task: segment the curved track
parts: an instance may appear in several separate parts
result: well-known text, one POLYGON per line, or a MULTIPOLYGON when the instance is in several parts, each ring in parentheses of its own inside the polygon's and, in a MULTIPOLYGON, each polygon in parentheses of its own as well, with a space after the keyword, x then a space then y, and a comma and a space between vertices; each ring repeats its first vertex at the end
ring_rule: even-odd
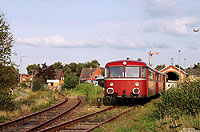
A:
POLYGON ((122 115, 132 110, 132 109, 138 107, 136 106, 134 107, 129 109, 125 111, 124 110, 120 110, 120 107, 110 107, 108 108, 94 113, 80 117, 54 126, 41 130, 40 132, 54 131, 71 132, 85 132, 93 130, 101 125, 102 125, 113 120, 122 115), (113 113, 115 114, 110 114, 113 113), (116 112, 117 111, 119 112, 116 112))
POLYGON ((27 116, 25 117, 20 118, 16 120, 0 125, 0 130, 6 132, 12 132, 19 131, 17 132, 24 131, 37 131, 41 129, 46 127, 54 121, 55 121, 60 118, 65 114, 72 110, 73 109, 80 104, 80 100, 79 98, 77 99, 66 99, 57 105, 56 105, 52 107, 35 113, 27 116))

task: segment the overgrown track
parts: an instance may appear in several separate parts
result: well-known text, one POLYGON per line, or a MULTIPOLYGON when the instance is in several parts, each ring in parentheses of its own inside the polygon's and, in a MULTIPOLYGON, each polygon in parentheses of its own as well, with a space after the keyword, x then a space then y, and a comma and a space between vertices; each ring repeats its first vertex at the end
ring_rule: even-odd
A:
POLYGON ((120 111, 120 107, 110 107, 106 109, 100 111, 87 115, 71 120, 58 125, 41 130, 40 132, 52 131, 73 132, 88 132, 95 129, 95 128, 99 127, 99 126, 111 121, 124 114, 130 111, 134 108, 139 107, 137 106, 130 108, 127 110, 122 112, 120 111), (114 113, 114 115, 110 114, 113 113, 114 113), (116 112, 117 111, 119 112, 116 112))
POLYGON ((27 116, 7 123, 2 124, 0 127, 1 131, 9 132, 18 131, 37 131, 41 129, 42 128, 44 128, 54 121, 62 117, 62 116, 70 111, 80 104, 80 99, 69 99, 65 98, 64 101, 59 104, 52 107, 44 110, 27 116))

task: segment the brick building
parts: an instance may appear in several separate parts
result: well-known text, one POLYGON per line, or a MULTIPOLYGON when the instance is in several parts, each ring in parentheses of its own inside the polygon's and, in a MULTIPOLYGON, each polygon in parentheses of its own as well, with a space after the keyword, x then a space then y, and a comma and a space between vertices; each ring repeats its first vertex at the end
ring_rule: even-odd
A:
MULTIPOLYGON (((168 78, 166 83, 166 87, 167 89, 171 87, 171 86, 175 86, 179 81, 179 68, 176 67, 172 65, 169 66, 164 68, 160 71, 162 72, 166 74, 167 74, 168 78)), ((186 73, 182 70, 180 68, 180 83, 181 83, 185 80, 186 76, 186 73)))
POLYGON ((89 68, 83 68, 80 75, 80 80, 79 81, 80 83, 84 82, 91 83, 94 81, 96 81, 97 78, 102 77, 103 77, 102 73, 102 69, 100 67, 94 68, 92 68, 92 66, 89 68))

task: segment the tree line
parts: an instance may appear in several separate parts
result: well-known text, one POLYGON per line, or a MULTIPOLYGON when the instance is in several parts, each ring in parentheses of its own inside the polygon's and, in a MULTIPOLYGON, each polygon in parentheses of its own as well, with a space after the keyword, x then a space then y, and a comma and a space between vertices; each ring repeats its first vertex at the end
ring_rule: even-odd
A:
MULTIPOLYGON (((46 83, 46 80, 49 79, 54 79, 55 77, 55 69, 62 69, 64 73, 64 83, 62 86, 63 89, 69 89, 73 88, 78 84, 80 75, 83 68, 89 68, 91 67, 96 68, 101 65, 100 64, 97 60, 92 60, 91 62, 81 63, 77 63, 73 62, 69 64, 62 64, 62 62, 58 62, 60 61, 54 63, 49 66, 46 65, 46 63, 39 65, 41 64, 34 64, 28 65, 26 69, 28 74, 34 75, 35 78, 41 78, 41 79, 37 79, 41 84, 41 80, 42 78, 43 79, 43 83, 46 83)), ((33 85, 33 89, 38 89, 40 88, 35 88, 33 85)), ((37 81, 36 84, 39 84, 37 81)))
MULTIPOLYGON (((194 64, 193 66, 187 68, 187 70, 192 69, 196 69, 200 70, 200 63, 196 63, 198 64, 194 64)), ((157 65, 155 69, 159 71, 166 67, 166 65, 164 64, 160 64, 158 65, 157 65)), ((179 65, 177 64, 174 66, 177 68, 179 68, 179 65)), ((183 70, 184 70, 184 68, 180 66, 180 69, 183 70)))
MULTIPOLYGON (((61 62, 59 62, 59 61, 52 64, 49 66, 52 67, 54 69, 62 69, 64 71, 65 75, 72 73, 77 75, 75 76, 80 76, 82 68, 90 68, 91 65, 94 68, 96 68, 101 65, 100 64, 97 60, 92 60, 91 62, 81 63, 77 63, 73 62, 69 64, 64 64, 61 62)), ((30 75, 34 75, 39 67, 43 68, 42 67, 40 64, 30 64, 32 65, 28 65, 26 68, 28 74, 30 75)), ((46 65, 47 64, 45 63, 41 65, 45 65, 44 64, 46 65)))

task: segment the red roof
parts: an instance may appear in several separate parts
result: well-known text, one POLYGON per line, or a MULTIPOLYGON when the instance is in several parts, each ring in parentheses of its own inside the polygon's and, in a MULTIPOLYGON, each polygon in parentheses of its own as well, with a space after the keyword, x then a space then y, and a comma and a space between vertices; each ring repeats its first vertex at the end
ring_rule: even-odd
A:
POLYGON ((144 62, 140 61, 126 60, 119 60, 121 61, 116 61, 110 62, 106 64, 106 67, 111 66, 123 66, 124 65, 123 62, 126 62, 126 66, 146 66, 148 65, 144 62))

